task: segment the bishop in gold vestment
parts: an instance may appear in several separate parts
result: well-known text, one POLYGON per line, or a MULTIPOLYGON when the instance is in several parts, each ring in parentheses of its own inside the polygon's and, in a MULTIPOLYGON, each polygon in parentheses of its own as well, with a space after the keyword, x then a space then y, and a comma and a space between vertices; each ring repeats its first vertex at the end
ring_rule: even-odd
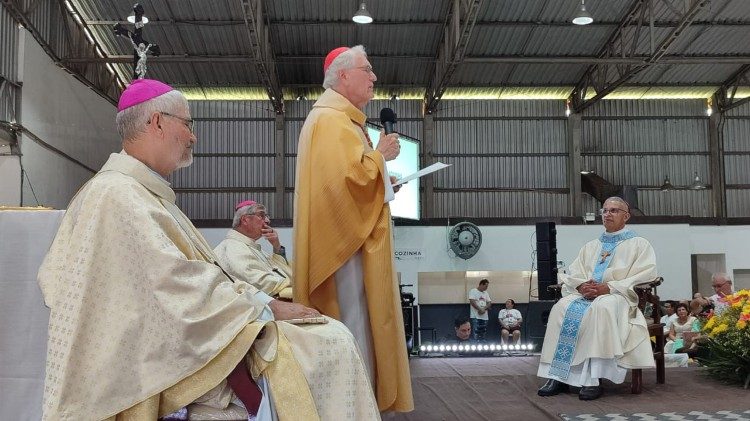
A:
POLYGON ((326 59, 324 93, 314 105, 303 126, 299 140, 296 177, 294 227, 294 297, 296 302, 311 306, 347 325, 355 337, 374 381, 378 405, 381 411, 411 411, 413 403, 400 300, 394 264, 390 212, 387 201, 393 196, 385 160, 394 158, 399 153, 396 135, 382 136, 377 149, 373 149, 364 129, 366 117, 361 108, 372 98, 373 83, 376 79, 362 47, 344 48, 335 49, 326 59))

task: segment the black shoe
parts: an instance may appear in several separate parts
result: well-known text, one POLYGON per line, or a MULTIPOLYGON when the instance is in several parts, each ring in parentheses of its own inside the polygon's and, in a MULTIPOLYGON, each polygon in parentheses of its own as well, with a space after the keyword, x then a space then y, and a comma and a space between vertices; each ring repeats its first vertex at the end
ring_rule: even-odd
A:
POLYGON ((603 394, 603 390, 601 386, 585 386, 580 389, 579 395, 579 400, 594 400, 598 398, 603 394))
POLYGON ((553 379, 549 379, 538 391, 537 394, 540 396, 553 396, 558 394, 562 392, 568 392, 568 385, 553 379))

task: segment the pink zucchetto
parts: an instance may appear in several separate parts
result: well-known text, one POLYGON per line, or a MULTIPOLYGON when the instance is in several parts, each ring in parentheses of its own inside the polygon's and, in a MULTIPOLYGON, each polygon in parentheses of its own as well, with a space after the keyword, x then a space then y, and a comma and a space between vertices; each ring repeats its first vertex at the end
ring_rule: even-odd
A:
POLYGON ((252 200, 244 200, 246 201, 239 202, 235 207, 235 211, 236 211, 243 207, 255 205, 258 202, 256 202, 252 200))
POLYGON ((118 112, 152 99, 173 90, 172 87, 157 80, 145 79, 137 79, 132 82, 123 92, 120 97, 118 104, 118 112))
POLYGON ((335 49, 334 49, 328 53, 328 54, 325 58, 323 68, 324 74, 332 63, 338 56, 344 52, 349 50, 351 48, 347 47, 339 47, 335 49))

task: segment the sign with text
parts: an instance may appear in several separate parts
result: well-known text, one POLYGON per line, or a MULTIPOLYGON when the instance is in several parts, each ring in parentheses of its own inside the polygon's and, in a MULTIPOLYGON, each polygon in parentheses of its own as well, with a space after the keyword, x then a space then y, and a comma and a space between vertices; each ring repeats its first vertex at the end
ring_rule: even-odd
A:
POLYGON ((394 254, 395 259, 400 260, 421 260, 424 256, 424 251, 420 249, 395 249, 394 254))

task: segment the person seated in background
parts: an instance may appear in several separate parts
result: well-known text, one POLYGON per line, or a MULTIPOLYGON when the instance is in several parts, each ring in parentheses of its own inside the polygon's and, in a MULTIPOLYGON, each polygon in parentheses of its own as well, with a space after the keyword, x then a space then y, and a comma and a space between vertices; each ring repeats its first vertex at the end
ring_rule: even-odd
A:
POLYGON ((672 322, 677 318, 675 311, 676 310, 677 302, 673 300, 667 300, 664 305, 665 315, 661 317, 660 322, 663 326, 663 331, 666 336, 669 333, 672 322))
POLYGON ((676 311, 677 319, 672 322, 668 336, 668 340, 664 347, 665 353, 672 353, 685 352, 683 346, 685 345, 689 348, 693 343, 687 344, 683 342, 683 332, 693 332, 695 327, 694 325, 697 319, 690 314, 687 304, 683 303, 679 303, 676 307, 676 311))
POLYGON ((512 335, 513 339, 513 344, 517 344, 520 341, 522 317, 520 312, 514 308, 515 304, 514 299, 508 299, 505 304, 506 308, 499 311, 498 316, 499 323, 501 324, 501 344, 508 344, 509 335, 512 335))
POLYGON ((733 293, 733 286, 731 278, 725 273, 714 273, 712 276, 712 287, 716 293, 708 298, 708 301, 712 304, 716 312, 721 312, 729 305, 721 299, 722 298, 733 293))
POLYGON ((705 317, 715 308, 711 301, 704 297, 701 293, 698 292, 693 295, 693 300, 686 300, 685 302, 689 307, 691 315, 698 317, 705 317))
POLYGON ((292 296, 291 284, 292 280, 292 270, 286 258, 285 248, 281 244, 277 233, 270 225, 270 218, 264 205, 251 200, 247 200, 236 204, 232 225, 232 229, 227 232, 226 237, 214 250, 220 264, 229 274, 250 284, 272 297, 278 297, 291 300, 292 296), (261 250, 261 245, 257 242, 262 238, 269 242, 273 249, 273 254, 268 255, 261 250))

